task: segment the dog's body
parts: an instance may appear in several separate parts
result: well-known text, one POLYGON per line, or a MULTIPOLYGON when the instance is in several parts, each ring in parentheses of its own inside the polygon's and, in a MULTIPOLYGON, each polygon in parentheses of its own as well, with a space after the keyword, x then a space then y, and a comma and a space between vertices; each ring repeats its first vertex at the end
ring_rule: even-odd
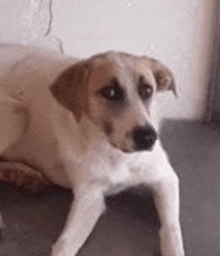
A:
POLYGON ((160 233, 162 256, 184 256, 179 219, 179 201, 178 180, 158 139, 158 122, 156 114, 156 91, 171 90, 175 89, 171 72, 157 61, 144 57, 139 57, 122 53, 111 52, 95 56, 87 60, 78 60, 55 53, 32 47, 12 46, 5 46, 0 48, 0 146, 0 180, 13 183, 19 186, 35 186, 39 183, 47 183, 51 181, 56 184, 74 190, 74 202, 71 208, 64 231, 52 249, 52 256, 74 256, 84 243, 105 208, 103 196, 117 193, 129 187, 142 184, 152 187, 155 194, 155 200, 161 222, 160 233))

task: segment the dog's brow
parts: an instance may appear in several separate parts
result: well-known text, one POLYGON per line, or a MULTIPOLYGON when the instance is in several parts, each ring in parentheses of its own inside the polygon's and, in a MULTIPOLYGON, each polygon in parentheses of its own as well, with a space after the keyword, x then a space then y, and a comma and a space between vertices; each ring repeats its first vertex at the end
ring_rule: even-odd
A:
POLYGON ((116 77, 112 77, 110 80, 110 85, 113 86, 117 87, 121 87, 121 85, 119 81, 116 77))
POLYGON ((138 84, 140 84, 144 82, 146 82, 146 81, 145 77, 141 74, 139 75, 138 84))
POLYGON ((139 86, 143 84, 143 83, 151 86, 151 82, 150 84, 149 79, 146 79, 144 75, 140 74, 139 74, 137 86, 139 86))

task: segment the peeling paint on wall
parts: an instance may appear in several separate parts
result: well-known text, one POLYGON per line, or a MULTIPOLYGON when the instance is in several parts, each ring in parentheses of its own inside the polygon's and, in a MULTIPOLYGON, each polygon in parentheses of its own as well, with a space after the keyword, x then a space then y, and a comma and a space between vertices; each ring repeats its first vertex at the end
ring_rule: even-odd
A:
POLYGON ((21 25, 25 28, 25 32, 23 34, 23 38, 22 43, 25 45, 29 44, 33 44, 39 46, 56 49, 63 53, 63 45, 61 39, 51 34, 52 29, 53 25, 53 9, 52 11, 53 0, 29 0, 29 7, 26 13, 22 14, 20 18, 21 25))

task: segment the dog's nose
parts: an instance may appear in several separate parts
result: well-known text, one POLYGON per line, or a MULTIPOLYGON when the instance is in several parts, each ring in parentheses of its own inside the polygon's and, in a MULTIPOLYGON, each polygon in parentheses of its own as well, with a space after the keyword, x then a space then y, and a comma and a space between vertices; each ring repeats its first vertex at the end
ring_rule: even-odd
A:
POLYGON ((135 149, 138 150, 150 150, 154 144, 157 139, 157 132, 151 127, 148 126, 144 127, 137 127, 133 130, 133 134, 132 134, 134 142, 135 142, 135 149))

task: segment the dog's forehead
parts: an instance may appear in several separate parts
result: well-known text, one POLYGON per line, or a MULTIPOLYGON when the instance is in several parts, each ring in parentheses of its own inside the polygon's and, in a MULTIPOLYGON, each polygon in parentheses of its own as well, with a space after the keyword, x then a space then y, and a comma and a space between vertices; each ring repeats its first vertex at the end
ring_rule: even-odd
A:
POLYGON ((90 81, 95 83, 98 86, 105 85, 105 83, 113 78, 118 79, 122 81, 127 79, 131 79, 133 80, 140 76, 144 77, 148 80, 152 80, 154 79, 150 64, 147 59, 137 56, 124 53, 114 52, 109 52, 104 54, 96 56, 92 59, 92 67, 90 77, 90 81))

